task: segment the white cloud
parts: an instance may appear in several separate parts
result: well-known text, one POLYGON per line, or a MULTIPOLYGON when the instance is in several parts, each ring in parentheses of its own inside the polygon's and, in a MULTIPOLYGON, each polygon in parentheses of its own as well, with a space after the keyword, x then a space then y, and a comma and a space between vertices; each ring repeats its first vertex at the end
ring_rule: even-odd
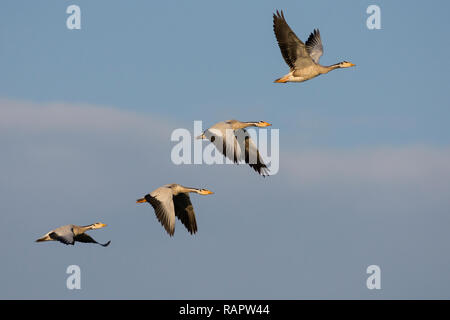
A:
POLYGON ((425 183, 431 180, 448 186, 450 179, 450 147, 437 147, 422 145, 398 146, 382 146, 369 148, 347 149, 324 149, 285 153, 282 159, 282 168, 289 172, 289 175, 306 183, 322 183, 326 181, 333 182, 361 182, 395 184, 425 183))
POLYGON ((51 131, 70 132, 77 131, 81 133, 88 131, 96 131, 106 133, 124 130, 137 132, 156 133, 149 136, 156 136, 160 133, 169 133, 169 129, 171 125, 168 120, 153 116, 134 112, 121 110, 116 108, 83 104, 57 103, 39 103, 5 100, 0 100, 0 130, 9 130, 29 132, 47 132, 51 131))

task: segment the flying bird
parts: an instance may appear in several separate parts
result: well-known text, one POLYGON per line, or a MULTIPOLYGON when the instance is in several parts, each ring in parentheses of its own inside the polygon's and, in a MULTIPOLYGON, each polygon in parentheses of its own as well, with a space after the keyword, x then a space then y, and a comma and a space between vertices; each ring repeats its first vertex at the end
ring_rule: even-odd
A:
POLYGON ((250 127, 264 127, 271 126, 271 124, 263 121, 255 122, 243 122, 236 120, 229 120, 225 121, 219 122, 203 132, 197 139, 202 139, 211 141, 220 152, 229 159, 236 163, 243 161, 246 163, 258 173, 263 176, 267 176, 269 174, 269 170, 264 162, 256 145, 249 135, 245 128, 250 127))
POLYGON ((290 72, 284 76, 273 81, 277 83, 296 82, 302 82, 313 78, 339 68, 348 68, 356 65, 347 61, 328 66, 323 66, 319 64, 319 60, 323 53, 323 48, 319 30, 315 29, 310 35, 305 44, 301 41, 291 29, 287 23, 284 17, 283 11, 279 12, 273 13, 273 26, 276 38, 283 57, 285 61, 290 68, 290 72))
POLYGON ((53 241, 58 241, 63 243, 67 245, 73 245, 77 242, 90 243, 94 243, 99 244, 105 247, 109 245, 110 241, 104 244, 99 243, 87 234, 84 232, 91 230, 103 228, 107 225, 100 222, 85 226, 79 226, 71 224, 59 227, 49 232, 42 237, 36 240, 36 242, 53 241))
POLYGON ((173 236, 175 229, 175 217, 177 217, 191 234, 195 234, 197 231, 197 226, 194 209, 189 197, 189 193, 196 193, 202 195, 208 195, 214 193, 206 189, 189 188, 178 184, 168 184, 158 188, 136 201, 138 203, 143 203, 147 202, 154 208, 157 218, 170 236, 173 236))

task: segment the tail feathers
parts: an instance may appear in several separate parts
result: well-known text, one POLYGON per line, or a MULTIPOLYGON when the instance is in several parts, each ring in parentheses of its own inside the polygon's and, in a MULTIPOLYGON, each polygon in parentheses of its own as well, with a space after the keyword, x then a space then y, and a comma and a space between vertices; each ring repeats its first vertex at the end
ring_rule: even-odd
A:
POLYGON ((285 83, 289 81, 289 76, 291 75, 287 74, 289 75, 286 75, 282 77, 275 80, 274 83, 285 83))
POLYGON ((54 240, 52 239, 47 235, 43 237, 36 240, 35 242, 41 242, 54 240))

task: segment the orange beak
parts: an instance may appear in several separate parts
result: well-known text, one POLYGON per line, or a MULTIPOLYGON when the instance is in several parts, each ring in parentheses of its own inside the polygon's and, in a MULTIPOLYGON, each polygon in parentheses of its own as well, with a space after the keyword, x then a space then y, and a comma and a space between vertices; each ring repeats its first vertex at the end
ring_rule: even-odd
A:
POLYGON ((271 124, 267 122, 261 121, 258 126, 259 127, 264 127, 271 126, 271 124))

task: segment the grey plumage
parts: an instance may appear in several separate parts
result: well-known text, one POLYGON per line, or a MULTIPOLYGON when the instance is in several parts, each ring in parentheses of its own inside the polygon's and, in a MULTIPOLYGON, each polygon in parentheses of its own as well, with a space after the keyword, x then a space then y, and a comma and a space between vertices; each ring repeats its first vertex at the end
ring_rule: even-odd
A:
POLYGON ((71 224, 62 226, 52 230, 42 237, 36 240, 36 242, 53 241, 58 241, 67 245, 73 245, 77 242, 90 243, 94 243, 99 244, 106 247, 110 244, 110 241, 104 244, 99 243, 91 237, 84 232, 91 230, 102 228, 106 226, 105 224, 101 223, 95 223, 90 225, 84 226, 79 226, 71 224))
POLYGON ((315 63, 319 63, 320 58, 323 54, 323 47, 321 39, 320 32, 318 29, 314 29, 314 30, 310 35, 305 45, 307 51, 309 55, 315 63))

